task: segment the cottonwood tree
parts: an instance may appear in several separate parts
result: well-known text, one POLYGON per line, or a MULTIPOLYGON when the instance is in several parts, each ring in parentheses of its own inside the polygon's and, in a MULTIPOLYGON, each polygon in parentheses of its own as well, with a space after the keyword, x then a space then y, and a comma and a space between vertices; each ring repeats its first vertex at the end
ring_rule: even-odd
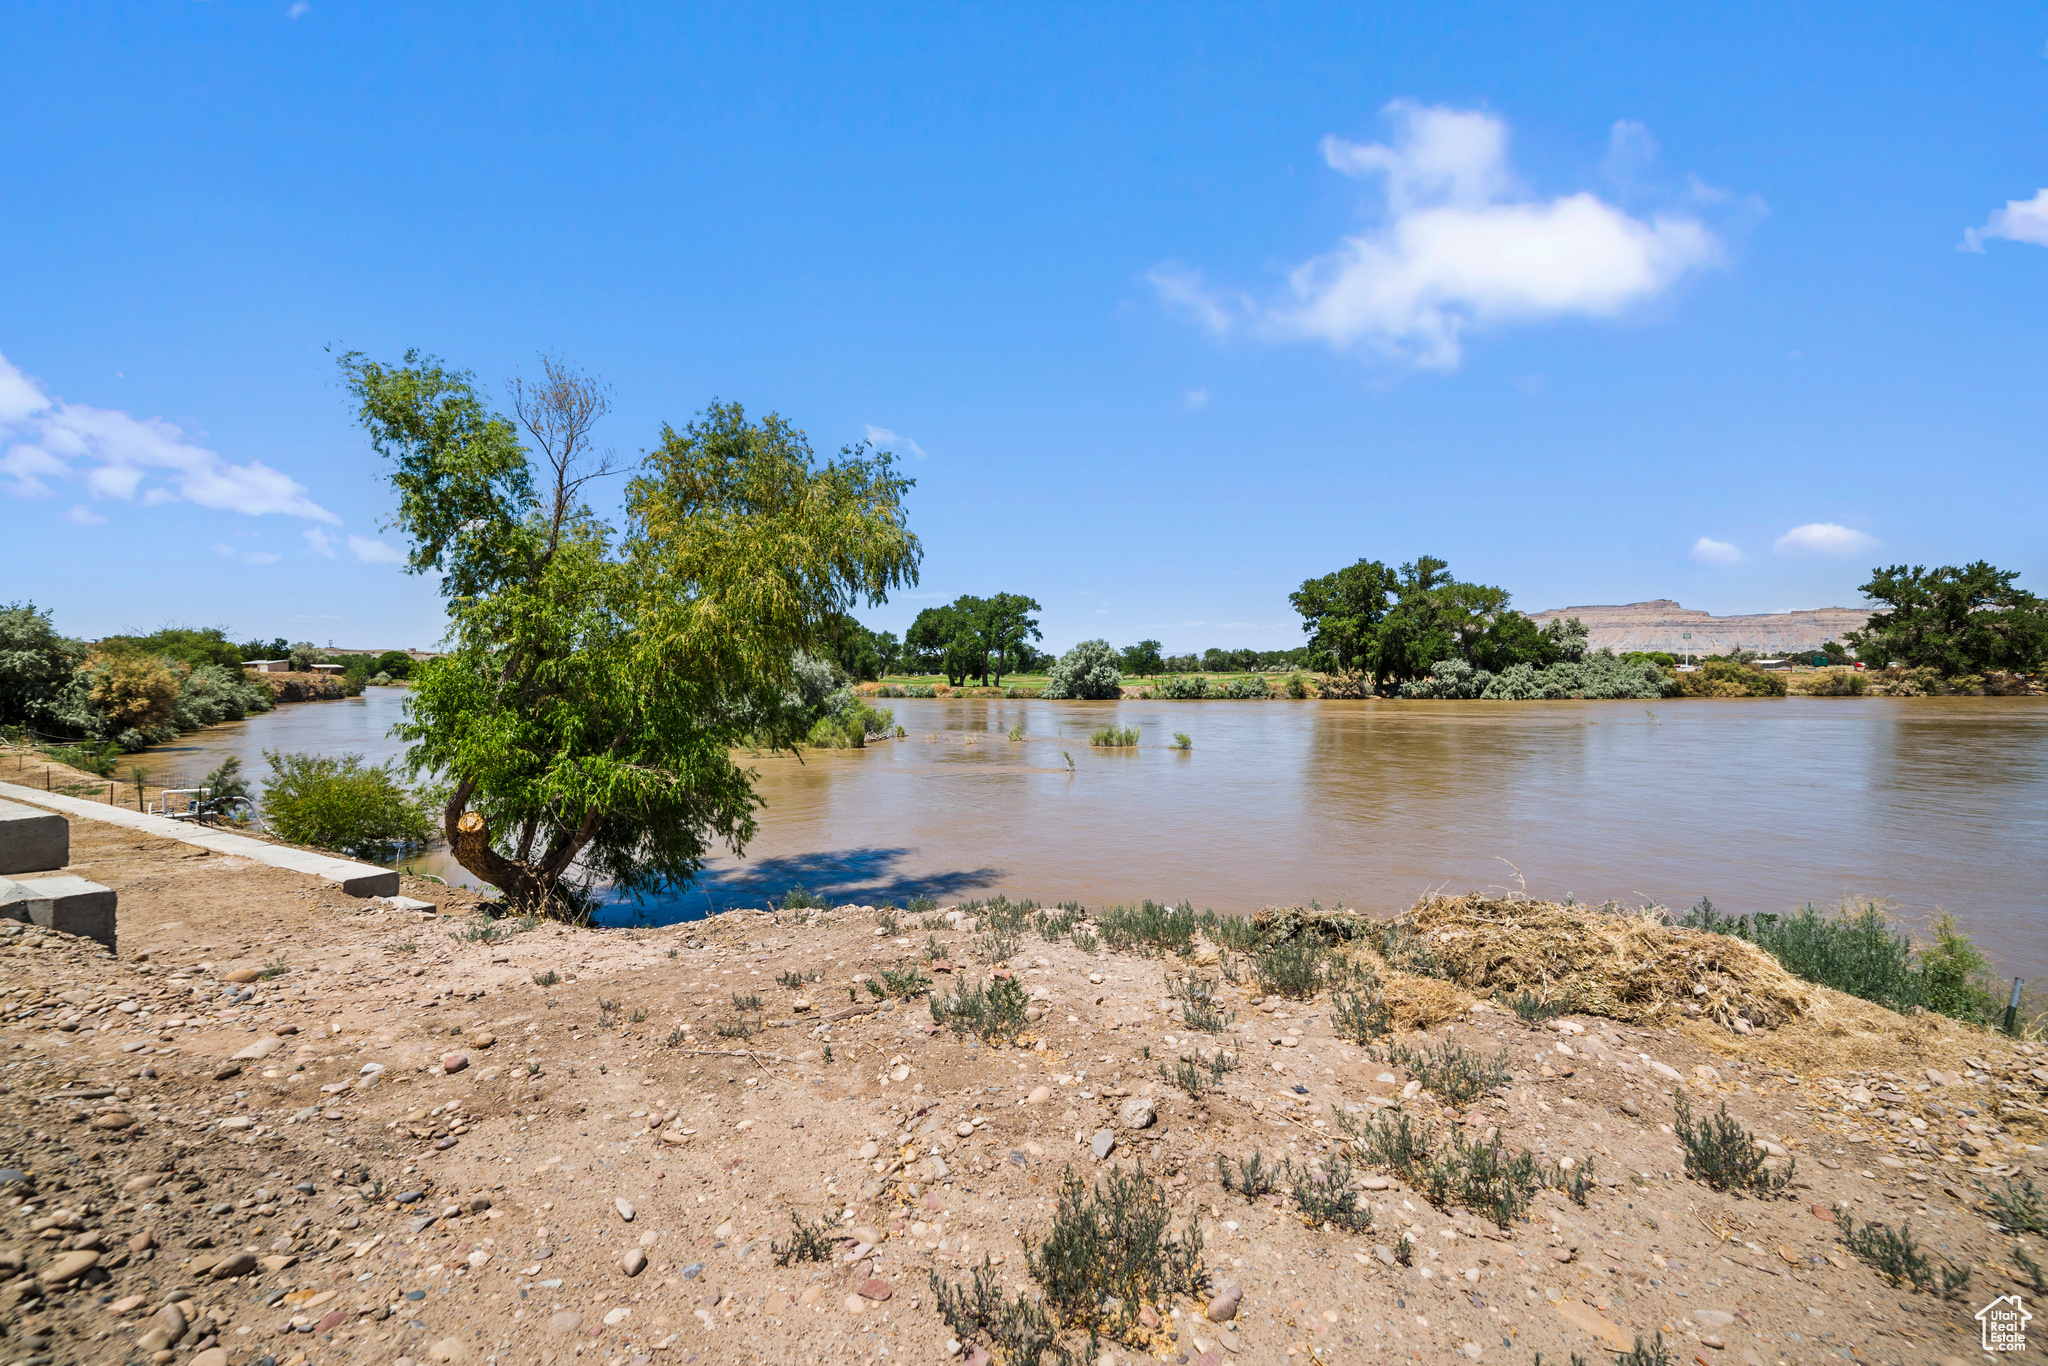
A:
POLYGON ((1875 569, 1860 591, 1869 599, 1891 609, 1874 614, 1861 630, 1845 633, 1844 639, 1865 662, 1881 667, 1894 660, 1911 667, 1932 667, 1946 676, 2033 669, 2048 658, 2048 602, 2016 586, 2019 571, 2003 571, 1981 560, 1959 568, 1897 565, 1875 569))
POLYGON ((411 572, 439 574, 449 613, 448 653, 417 668, 401 736, 410 769, 448 784, 440 821, 458 862, 524 912, 583 919, 595 883, 636 894, 692 878, 715 841, 739 853, 755 832, 753 774, 733 757, 744 748, 795 749, 804 719, 790 703, 794 656, 817 646, 824 625, 862 599, 878 605, 892 588, 915 583, 921 548, 907 527, 902 500, 913 483, 862 444, 821 463, 800 431, 774 416, 750 421, 739 405, 714 403, 680 432, 665 425, 624 489, 624 521, 614 528, 582 500, 584 486, 613 467, 589 440, 609 401, 603 386, 555 360, 543 361, 543 380, 513 389, 515 415, 540 451, 535 462, 511 420, 488 409, 470 375, 412 351, 395 367, 350 352, 339 363, 374 448, 388 460, 411 572))

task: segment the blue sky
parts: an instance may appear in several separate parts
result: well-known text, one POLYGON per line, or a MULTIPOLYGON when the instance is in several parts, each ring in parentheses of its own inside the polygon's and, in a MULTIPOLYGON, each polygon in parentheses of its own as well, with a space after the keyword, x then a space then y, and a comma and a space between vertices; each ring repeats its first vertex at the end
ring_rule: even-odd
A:
POLYGON ((441 629, 434 589, 390 564, 386 488, 337 386, 329 346, 393 359, 413 345, 472 369, 494 394, 549 349, 606 378, 617 401, 600 439, 629 456, 714 396, 784 413, 826 451, 875 431, 908 459, 924 582, 866 619, 899 630, 920 607, 962 592, 1025 591, 1042 600, 1047 644, 1158 637, 1172 649, 1298 643, 1289 590, 1351 560, 1436 554, 1530 608, 1666 597, 1721 613, 1849 603, 1872 564, 1992 559, 2047 592, 2048 18, 2035 6, 1457 6, 1112 6, 560 7, 217 2, 142 6, 0 5, 9 40, 0 122, 8 152, 0 237, 0 600, 33 599, 81 636, 175 621, 355 645, 430 645, 441 629))

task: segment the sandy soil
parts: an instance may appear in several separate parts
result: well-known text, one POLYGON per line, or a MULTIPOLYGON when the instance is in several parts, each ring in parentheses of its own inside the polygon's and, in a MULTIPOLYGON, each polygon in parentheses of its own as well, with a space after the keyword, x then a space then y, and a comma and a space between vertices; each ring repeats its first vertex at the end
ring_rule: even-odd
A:
POLYGON ((36 1362, 713 1362, 982 1359, 935 1315, 930 1275, 962 1284, 985 1259, 1008 1290, 1030 1289, 1027 1254, 1047 1231, 1062 1174, 1138 1165, 1164 1183, 1178 1228, 1200 1230, 1209 1289, 1158 1304, 1159 1326, 1103 1346, 1118 1361, 1187 1361, 1597 1361, 1661 1333, 1678 1363, 1940 1362, 1977 1352, 1976 1308, 2027 1283, 2014 1252, 2048 1253, 1991 1225, 1978 1183, 2040 1174, 2046 1057, 1983 1033, 1846 1004, 1823 1027, 1797 1023, 1743 1038, 1703 1025, 1643 1029, 1583 1016, 1532 1028, 1485 1004, 1427 1032, 1513 1061, 1512 1084, 1471 1107, 1450 1107, 1332 1032, 1327 1002, 1254 1001, 1247 985, 1218 991, 1234 1022, 1221 1037, 1188 1029, 1167 987, 1189 964, 1027 938, 1006 965, 975 961, 971 920, 903 916, 892 935, 868 907, 774 917, 747 911, 666 931, 518 928, 431 882, 405 886, 442 914, 402 913, 287 873, 78 820, 70 870, 121 892, 120 952, 32 930, 0 936, 0 1159, 10 1168, 0 1244, 0 1360, 36 1362), (1333 1152, 1340 1118, 1393 1107, 1423 1122, 1500 1129, 1512 1146, 1593 1166, 1585 1205, 1548 1190, 1508 1229, 1362 1172, 1374 1226, 1357 1234, 1307 1226, 1280 1195, 1251 1202, 1217 1185, 1216 1155, 1312 1158, 1333 1152), (937 1030, 922 1001, 876 1003, 863 981, 933 946, 951 969, 926 968, 942 994, 1004 966, 1029 988, 1041 1016, 1013 1048, 937 1030), (1687 1178, 1668 1129, 1677 1085, 1798 1158, 1791 1199, 1718 1194, 1687 1178), (1833 1207, 1911 1227, 1932 1258, 1973 1271, 1969 1293, 1953 1302, 1887 1284, 1841 1245, 1833 1207), (1158 1065, 1222 1041, 1244 1061, 1200 1104, 1160 1079, 1158 1065), (775 1265, 794 1215, 833 1228, 829 1261, 775 1265), (1212 1321, 1206 1302, 1230 1284, 1242 1293, 1233 1317, 1212 1321), (1133 1097, 1153 1098, 1146 1128, 1122 1123, 1133 1097), (761 1027, 747 1039, 717 1034, 742 1016, 761 1027))

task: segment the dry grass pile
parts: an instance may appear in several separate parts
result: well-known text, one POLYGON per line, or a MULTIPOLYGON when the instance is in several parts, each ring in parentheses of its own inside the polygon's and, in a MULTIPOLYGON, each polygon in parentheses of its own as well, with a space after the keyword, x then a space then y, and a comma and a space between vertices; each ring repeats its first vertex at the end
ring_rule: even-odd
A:
POLYGON ((1633 1023, 1685 1014, 1729 1023, 1739 1017, 1760 1028, 1774 1027, 1806 1014, 1818 989, 1797 979, 1757 946, 1732 937, 1668 926, 1653 912, 1468 895, 1425 898, 1404 917, 1417 947, 1428 951, 1446 978, 1469 991, 1489 996, 1529 990, 1577 1011, 1633 1023))

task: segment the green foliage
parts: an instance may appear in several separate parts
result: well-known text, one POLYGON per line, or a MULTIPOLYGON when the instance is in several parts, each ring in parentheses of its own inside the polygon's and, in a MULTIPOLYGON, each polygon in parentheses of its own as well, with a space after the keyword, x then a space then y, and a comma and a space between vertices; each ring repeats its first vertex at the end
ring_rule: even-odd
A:
POLYGON ((1182 1002, 1182 1018, 1189 1027, 1206 1032, 1221 1032, 1231 1019, 1215 1007, 1213 997, 1218 980, 1197 975, 1182 979, 1169 980, 1169 994, 1182 1002))
POLYGON ((520 908, 574 915, 556 887, 571 871, 629 893, 688 883, 716 839, 738 852, 754 834, 757 797, 742 761, 747 744, 791 751, 804 736, 786 707, 796 657, 859 598, 879 604, 890 589, 915 581, 920 546, 905 526, 902 501, 911 483, 863 444, 821 465, 801 433, 774 415, 752 422, 738 405, 714 404, 681 432, 665 425, 624 491, 625 525, 612 528, 582 502, 582 485, 607 467, 590 459, 588 431, 607 403, 596 384, 546 360, 547 384, 514 393, 545 472, 538 483, 512 424, 487 410, 470 377, 411 352, 396 369, 350 353, 339 364, 373 445, 388 461, 412 573, 438 572, 450 612, 450 653, 417 669, 402 736, 412 772, 435 771, 450 783, 443 817, 458 861, 520 908))
POLYGON ((1805 681, 1801 690, 1808 696, 1864 696, 1870 691, 1871 683, 1868 673, 1850 668, 1834 668, 1805 681))
POLYGON ((1184 957, 1192 953, 1199 922, 1191 906, 1185 903, 1170 908, 1147 899, 1135 907, 1118 906, 1106 909, 1096 916, 1096 926, 1103 941, 1112 952, 1135 951, 1147 956, 1169 951, 1184 957))
POLYGON ((824 1219, 815 1224, 808 1224, 792 1210, 791 1215, 792 1230, 790 1241, 786 1244, 771 1243, 771 1251, 776 1267, 785 1267, 804 1262, 823 1262, 831 1260, 835 1241, 824 1219))
POLYGON ((1001 1278, 985 1260, 974 1272, 971 1286, 963 1290, 942 1279, 935 1270, 927 1272, 936 1312, 964 1342, 977 1343, 989 1350, 1003 1366, 1039 1366, 1049 1351, 1061 1366, 1078 1366, 1092 1359, 1092 1351, 1074 1355, 1053 1346, 1057 1329, 1043 1306, 1021 1292, 1013 1298, 1004 1293, 1001 1278))
POLYGON ((1041 658, 1027 642, 1041 638, 1038 621, 1029 614, 1043 609, 1034 599, 1019 594, 999 593, 986 599, 965 594, 949 605, 921 610, 905 637, 905 661, 914 667, 943 673, 955 688, 970 678, 999 687, 1004 672, 1024 672, 1041 658))
POLYGON ((1192 746, 1192 737, 1186 733, 1175 731, 1173 735, 1173 741, 1172 748, 1179 751, 1185 752, 1190 750, 1192 746))
POLYGON ((1398 1175, 1440 1208, 1455 1204, 1485 1215, 1503 1228, 1526 1213, 1541 1182, 1533 1155, 1526 1152, 1510 1155, 1498 1138, 1467 1137, 1455 1126, 1441 1144, 1430 1127, 1402 1112, 1384 1111, 1361 1122, 1346 1114, 1338 1114, 1338 1127, 1366 1163, 1398 1175))
POLYGON ((1376 990, 1366 997, 1355 993, 1336 992, 1332 995, 1331 1025, 1338 1036, 1358 1045, 1367 1045, 1391 1033, 1394 1026, 1391 1010, 1376 990))
POLYGON ((114 745, 87 746, 83 745, 59 745, 41 747, 39 752, 51 761, 103 778, 111 778, 117 770, 121 751, 114 745))
POLYGON ((1873 902, 1857 910, 1825 915, 1810 903, 1792 915, 1726 916, 1704 898, 1676 922, 1681 926, 1750 940, 1772 954, 1790 973, 1901 1012, 1918 1006, 1973 1023, 1991 1024, 2000 1014, 1987 959, 1950 915, 1942 915, 1931 926, 1933 942, 1916 948, 1908 935, 1886 918, 1873 902))
POLYGON ((1730 1116, 1724 1100, 1716 1115, 1703 1122, 1695 1123, 1685 1091, 1680 1090, 1675 1098, 1673 1130, 1684 1153, 1686 1174, 1719 1191, 1741 1190, 1770 1196, 1788 1191, 1796 1168, 1796 1160, 1789 1160, 1783 1172, 1774 1172, 1766 1166, 1765 1157, 1752 1135, 1730 1116))
POLYGON ((1970 1269, 1944 1265, 1938 1272, 1912 1236, 1909 1222, 1895 1230, 1884 1223, 1866 1222, 1859 1228, 1849 1213, 1838 1205, 1834 1208, 1844 1245, 1896 1287, 1910 1283, 1916 1291, 1936 1295, 1943 1299, 1960 1299, 1966 1293, 1971 1277, 1970 1269))
POLYGON ((1207 677, 1197 675, 1177 675, 1167 679, 1156 689, 1155 696, 1165 700, 1199 700, 1216 695, 1207 677))
POLYGON ((1447 974, 1440 961, 1409 925, 1397 922, 1383 930, 1381 937, 1381 956, 1392 968, 1417 975, 1446 979, 1447 974))
POLYGON ((1225 1191, 1242 1195, 1249 1201, 1275 1191, 1283 1173, 1281 1169, 1265 1164, 1261 1154, 1256 1148, 1248 1160, 1234 1162, 1229 1156, 1219 1153, 1216 1160, 1220 1183, 1225 1191))
POLYGON ((1253 971, 1262 993, 1300 1000, 1311 1000, 1326 983, 1328 950, 1318 939, 1301 936, 1270 945, 1253 953, 1253 971))
POLYGON ((2012 1176, 2002 1177, 2000 1190, 1993 1190, 1979 1181, 1978 1186, 1986 1192, 1988 1205, 1995 1219, 2013 1232, 2048 1235, 2048 1202, 2029 1177, 2016 1184, 2012 1176))
POLYGON ((85 646, 57 634, 49 613, 36 608, 34 604, 17 602, 0 609, 0 724, 29 726, 68 733, 80 733, 76 724, 79 696, 66 700, 63 694, 73 688, 78 669, 85 656, 85 646))
POLYGON ((1634 1346, 1630 1351, 1617 1354, 1615 1366, 1673 1366, 1674 1360, 1665 1345, 1661 1331, 1657 1331, 1652 1342, 1647 1345, 1639 1335, 1635 1338, 1634 1346))
POLYGON ((1081 642, 1066 652, 1052 668, 1042 696, 1049 699, 1104 700, 1120 696, 1121 678, 1117 652, 1104 640, 1098 638, 1081 642))
POLYGON ((871 977, 865 984, 870 994, 878 999, 904 999, 925 994, 932 986, 932 979, 922 975, 914 965, 907 965, 899 961, 897 966, 881 968, 878 977, 871 977))
POLYGON ((1097 729, 1090 735, 1090 746, 1110 748, 1137 747, 1140 736, 1140 728, 1136 726, 1120 728, 1112 726, 1097 729))
POLYGON ((736 992, 731 994, 730 999, 733 1008, 743 1012, 759 1012, 762 1008, 762 998, 756 993, 741 994, 736 992))
POLYGON ((1164 667, 1161 652, 1161 643, 1156 640, 1144 640, 1133 646, 1125 647, 1119 654, 1120 673, 1132 677, 1157 675, 1164 667))
POLYGON ((1876 569, 1861 590, 1866 597, 1891 609, 1873 615, 1862 629, 1845 634, 1844 640, 1862 659, 1880 668, 1895 660, 1910 668, 1932 668, 1945 677, 2031 669, 2048 651, 2048 603, 2015 585, 2020 572, 1999 570, 1982 560, 1957 568, 1895 565, 1876 569))
POLYGON ((1224 696, 1229 699, 1242 700, 1266 700, 1272 696, 1272 691, 1265 679, 1258 675, 1248 675, 1231 679, 1224 687, 1224 696))
POLYGON ((843 704, 818 717, 805 737, 805 744, 815 748, 864 748, 870 739, 889 737, 896 729, 894 714, 890 709, 872 707, 849 692, 832 696, 845 698, 843 704))
POLYGON ((562 980, 558 972, 551 969, 538 974, 534 974, 532 979, 535 984, 544 987, 550 987, 556 985, 562 980))
POLYGON ((1564 1014, 1567 1008, 1562 1002, 1544 999, 1533 992, 1525 989, 1513 997, 1496 997, 1497 1002, 1505 1007, 1526 1024, 1535 1025, 1564 1014))
POLYGON ((1784 697, 1790 689, 1784 673, 1756 669, 1743 663, 1709 658, 1696 671, 1676 674, 1676 689, 1680 696, 1705 698, 1754 697, 1784 697))
POLYGON ((1506 1084, 1511 1069, 1505 1047, 1489 1059, 1447 1039, 1434 1046, 1419 1051, 1397 1042, 1387 1050, 1386 1059, 1403 1067, 1440 1101, 1451 1104, 1465 1104, 1506 1084))
POLYGON ((1069 1169, 1064 1173, 1049 1235, 1029 1252, 1029 1269, 1044 1291, 1044 1302, 1065 1329, 1127 1338, 1137 1329, 1140 1311, 1149 1305, 1164 1309, 1175 1297, 1196 1295, 1207 1283, 1199 1222, 1192 1217, 1176 1232, 1166 1189, 1139 1166, 1129 1170, 1110 1169, 1100 1183, 1091 1186, 1069 1169))
POLYGON ((1371 1228, 1373 1213, 1369 1206, 1362 1207, 1352 1186, 1353 1171, 1349 1163, 1340 1153, 1332 1152, 1321 1159, 1320 1164, 1305 1161, 1297 1168, 1290 1158, 1285 1164, 1287 1179, 1298 1217, 1310 1227, 1361 1233, 1371 1228))
POLYGON ((828 904, 825 898, 810 892, 800 885, 793 885, 785 894, 779 908, 784 911, 816 909, 826 909, 828 904))
POLYGON ((801 971, 793 970, 780 973, 776 976, 777 983, 791 990, 801 990, 805 985, 819 981, 822 975, 820 970, 801 971))
POLYGON ((1011 978, 996 978, 985 984, 964 986, 951 996, 942 998, 936 992, 929 996, 929 1010, 936 1025, 949 1027, 957 1034, 971 1031, 987 1042, 1013 1042, 1025 1026, 1028 998, 1022 986, 1011 978))
POLYGON ((355 853, 373 853, 423 846, 432 835, 432 823, 419 795, 407 790, 388 766, 369 765, 359 753, 337 757, 264 751, 270 770, 264 782, 263 810, 269 830, 291 843, 355 853))
POLYGON ((404 679, 409 677, 413 667, 412 657, 406 652, 401 650, 390 650, 377 657, 371 666, 372 672, 383 674, 393 679, 404 679))

